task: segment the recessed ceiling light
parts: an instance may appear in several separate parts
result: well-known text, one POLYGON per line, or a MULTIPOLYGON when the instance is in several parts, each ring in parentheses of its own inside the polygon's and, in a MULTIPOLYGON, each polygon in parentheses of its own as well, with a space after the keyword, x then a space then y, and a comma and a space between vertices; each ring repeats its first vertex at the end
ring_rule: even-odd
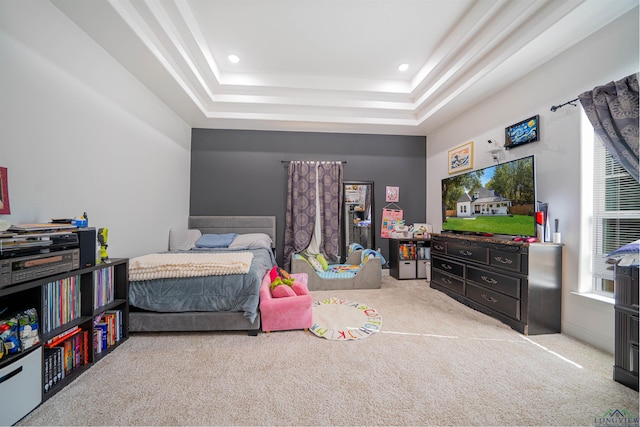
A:
POLYGON ((401 71, 405 71, 409 68, 409 64, 405 63, 398 65, 398 70, 401 71))
POLYGON ((228 56, 228 60, 232 63, 237 63, 241 60, 240 59, 237 55, 233 54, 231 54, 228 56))

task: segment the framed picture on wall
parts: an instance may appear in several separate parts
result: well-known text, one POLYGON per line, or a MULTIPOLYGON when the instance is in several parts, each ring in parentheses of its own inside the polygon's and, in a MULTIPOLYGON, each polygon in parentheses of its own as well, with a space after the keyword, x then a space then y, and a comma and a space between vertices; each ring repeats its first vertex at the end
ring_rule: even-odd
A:
POLYGON ((448 151, 448 173, 450 174, 473 168, 473 140, 467 143, 448 151))
POLYGON ((399 187, 395 187, 387 186, 386 189, 386 202, 389 203, 394 203, 399 202, 399 187))
POLYGON ((505 128, 505 143, 504 145, 505 151, 515 147, 529 143, 539 141, 540 137, 540 131, 539 116, 537 115, 505 128))
POLYGON ((0 214, 10 214, 10 208, 8 192, 7 168, 3 167, 0 167, 0 214))

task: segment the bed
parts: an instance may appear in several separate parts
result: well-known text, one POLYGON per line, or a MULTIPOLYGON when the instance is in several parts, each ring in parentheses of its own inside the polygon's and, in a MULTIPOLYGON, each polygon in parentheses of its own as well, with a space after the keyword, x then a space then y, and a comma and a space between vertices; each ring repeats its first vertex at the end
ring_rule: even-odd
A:
POLYGON ((232 252, 242 252, 245 263, 251 264, 246 273, 220 274, 192 277, 156 277, 157 268, 144 274, 132 269, 131 265, 139 266, 144 263, 134 263, 136 257, 130 261, 130 282, 129 291, 130 307, 129 332, 194 331, 247 331, 249 335, 257 335, 260 329, 259 292, 262 279, 275 263, 273 250, 276 239, 276 216, 190 216, 188 220, 189 237, 199 234, 211 237, 233 233, 245 237, 266 234, 270 239, 270 247, 255 246, 217 249, 203 248, 189 248, 193 245, 170 242, 170 251, 139 258, 158 260, 174 255, 195 259, 214 253, 221 258, 232 252))

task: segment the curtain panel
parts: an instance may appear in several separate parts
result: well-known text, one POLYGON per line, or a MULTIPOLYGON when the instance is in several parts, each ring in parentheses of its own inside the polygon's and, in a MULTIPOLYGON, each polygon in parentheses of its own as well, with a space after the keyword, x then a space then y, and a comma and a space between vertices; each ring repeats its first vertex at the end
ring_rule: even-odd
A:
POLYGON ((287 205, 285 217, 284 262, 285 269, 290 269, 292 254, 307 249, 312 241, 318 243, 317 248, 314 242, 314 252, 318 250, 329 260, 336 261, 338 257, 340 234, 340 225, 343 173, 343 167, 341 162, 291 162, 288 171, 288 184, 287 205))
POLYGON ((594 127, 594 131, 601 140, 606 148, 619 163, 636 181, 640 182, 639 173, 639 107, 638 74, 636 73, 614 82, 599 86, 590 91, 582 93, 579 98, 588 118, 594 127))
POLYGON ((320 200, 320 220, 322 236, 321 237, 321 249, 325 257, 333 262, 337 262, 339 258, 340 231, 341 215, 341 203, 343 195, 343 166, 341 162, 332 162, 318 164, 318 181, 319 187, 318 196, 320 200))
POLYGON ((316 162, 291 162, 288 167, 287 204, 285 216, 284 263, 284 269, 290 270, 291 254, 304 250, 310 243, 314 232, 316 213, 316 162))

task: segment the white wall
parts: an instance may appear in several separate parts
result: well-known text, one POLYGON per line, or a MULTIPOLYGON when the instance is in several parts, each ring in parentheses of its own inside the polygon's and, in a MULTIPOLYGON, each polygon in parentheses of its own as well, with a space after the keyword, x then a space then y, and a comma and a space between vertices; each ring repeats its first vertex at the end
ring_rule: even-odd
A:
POLYGON ((114 257, 130 257, 167 248, 168 229, 173 226, 186 226, 189 202, 191 128, 48 1, 30 1, 2 0, 0 8, 0 165, 8 168, 9 194, 12 215, 1 217, 15 224, 29 222, 47 222, 53 218, 69 218, 87 212, 90 226, 109 228, 109 256, 114 257))
POLYGON ((456 120, 427 136, 427 222, 434 224, 434 232, 441 232, 441 179, 447 176, 447 150, 469 141, 475 141, 474 170, 494 164, 488 149, 487 139, 496 140, 504 144, 504 127, 539 113, 541 124, 541 141, 519 147, 500 154, 500 162, 535 154, 538 200, 549 202, 550 219, 559 219, 564 246, 563 277, 562 331, 611 353, 614 347, 613 307, 611 303, 597 301, 572 293, 590 283, 590 276, 580 274, 580 261, 585 261, 584 254, 590 250, 590 237, 581 232, 580 214, 581 199, 580 134, 581 120, 580 107, 567 106, 552 113, 550 107, 574 99, 581 93, 594 87, 639 71, 638 58, 639 46, 638 7, 616 21, 548 63, 533 71, 525 78, 462 115, 456 120))

